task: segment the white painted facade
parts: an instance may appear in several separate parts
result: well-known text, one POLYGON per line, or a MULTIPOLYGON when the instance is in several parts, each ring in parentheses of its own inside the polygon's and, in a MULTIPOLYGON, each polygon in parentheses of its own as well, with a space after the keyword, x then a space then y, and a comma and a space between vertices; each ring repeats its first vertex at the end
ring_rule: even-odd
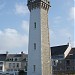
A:
POLYGON ((4 66, 4 61, 0 61, 0 72, 4 72, 5 71, 4 66))
POLYGON ((17 70, 21 69, 21 62, 8 62, 8 60, 5 64, 5 70, 10 72, 11 71, 19 71, 17 70), (17 67, 17 65, 18 65, 18 66, 17 67))
POLYGON ((14 72, 0 72, 0 75, 18 75, 18 72, 17 74, 14 72))
POLYGON ((41 16, 40 18, 40 10, 38 7, 37 9, 31 10, 30 17, 30 24, 29 28, 30 26, 29 31, 29 48, 28 55, 29 53, 28 58, 28 75, 42 75, 41 68, 42 68, 41 65, 41 26, 40 22, 41 24, 40 20, 41 16), (34 72, 33 67, 34 69, 33 65, 36 65, 36 71, 38 72, 34 72), (36 43, 36 50, 34 50, 34 43, 36 43), (36 28, 34 28, 34 22, 36 22, 36 28), (31 63, 31 61, 32 61, 32 62, 31 63))

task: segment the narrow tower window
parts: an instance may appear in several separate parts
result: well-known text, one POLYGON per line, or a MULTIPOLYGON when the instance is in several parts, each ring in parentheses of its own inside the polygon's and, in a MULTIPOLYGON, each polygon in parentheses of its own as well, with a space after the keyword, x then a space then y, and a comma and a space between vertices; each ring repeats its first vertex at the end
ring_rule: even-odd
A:
POLYGON ((36 50, 36 43, 34 43, 34 50, 36 50))
POLYGON ((36 65, 33 65, 33 70, 35 73, 36 67, 36 65))
POLYGON ((36 28, 36 22, 34 22, 34 28, 36 28))

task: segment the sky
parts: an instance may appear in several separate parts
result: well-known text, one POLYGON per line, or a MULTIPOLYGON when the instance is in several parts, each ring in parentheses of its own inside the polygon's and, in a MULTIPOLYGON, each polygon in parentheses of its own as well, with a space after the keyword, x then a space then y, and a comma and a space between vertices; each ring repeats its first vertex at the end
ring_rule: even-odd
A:
MULTIPOLYGON (((29 21, 30 13, 27 7, 27 0, 0 0, 0 53, 6 53, 7 50, 10 53, 20 53, 22 51, 26 53, 28 53, 28 48, 29 32, 29 21)), ((69 41, 74 47, 75 37, 74 33, 75 31, 75 27, 74 23, 75 17, 75 6, 74 4, 75 0, 50 0, 50 4, 51 6, 49 10, 49 11, 48 15, 49 14, 48 18, 50 35, 50 46, 53 47, 51 46, 66 45, 69 41)))

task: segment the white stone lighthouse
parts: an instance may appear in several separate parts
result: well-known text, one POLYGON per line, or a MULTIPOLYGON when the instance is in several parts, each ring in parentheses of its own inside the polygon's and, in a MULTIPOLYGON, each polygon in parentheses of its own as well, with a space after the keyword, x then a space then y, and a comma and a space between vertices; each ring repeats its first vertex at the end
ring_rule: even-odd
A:
POLYGON ((49 0, 28 0, 28 1, 27 5, 30 12, 30 19, 29 34, 29 45, 28 49, 29 47, 28 52, 28 68, 27 75, 51 75, 51 68, 50 64, 51 54, 50 50, 51 52, 50 48, 49 35, 48 20, 48 12, 50 5, 50 4, 49 0))

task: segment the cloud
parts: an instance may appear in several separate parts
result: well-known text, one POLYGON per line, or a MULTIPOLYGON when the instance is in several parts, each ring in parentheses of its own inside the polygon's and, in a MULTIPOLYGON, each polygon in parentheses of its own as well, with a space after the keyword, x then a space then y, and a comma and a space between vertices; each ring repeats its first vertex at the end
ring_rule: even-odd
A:
POLYGON ((75 41, 72 41, 71 44, 72 47, 75 47, 75 41))
POLYGON ((28 43, 28 36, 25 35, 21 35, 17 30, 8 28, 6 30, 5 28, 2 32, 0 29, 0 50, 7 50, 7 51, 12 49, 19 48, 24 46, 27 47, 28 43))
POLYGON ((15 7, 15 13, 18 14, 23 14, 24 15, 28 13, 29 12, 27 6, 24 4, 16 4, 15 7))
POLYGON ((22 23, 22 27, 26 33, 29 33, 29 22, 28 21, 24 21, 23 19, 22 23))
POLYGON ((0 0, 0 10, 4 8, 6 3, 2 0, 0 0))
POLYGON ((56 39, 56 36, 53 30, 51 29, 49 29, 50 40, 51 39, 53 40, 56 39))
POLYGON ((57 24, 61 22, 61 16, 58 16, 54 18, 54 23, 55 23, 57 24))
POLYGON ((75 20, 75 7, 71 7, 73 8, 70 8, 70 14, 69 12, 70 20, 75 20))
POLYGON ((63 29, 59 30, 59 34, 61 37, 68 38, 72 36, 70 32, 69 33, 69 29, 68 31, 66 27, 65 29, 63 29))

